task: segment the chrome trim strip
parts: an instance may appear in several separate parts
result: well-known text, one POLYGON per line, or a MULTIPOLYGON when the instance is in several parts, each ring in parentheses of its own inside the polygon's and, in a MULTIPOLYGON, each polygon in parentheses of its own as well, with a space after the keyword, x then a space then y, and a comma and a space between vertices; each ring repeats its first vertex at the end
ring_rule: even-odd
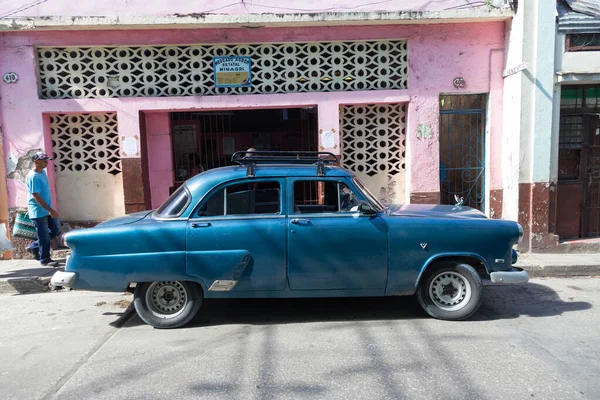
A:
POLYGON ((207 217, 193 218, 189 219, 189 222, 218 221, 247 220, 268 219, 285 219, 286 217, 285 215, 273 214, 256 214, 252 215, 239 215, 219 216, 207 217))
POLYGON ((175 218, 160 217, 152 215, 155 220, 162 221, 186 221, 189 219, 185 217, 175 218))
POLYGON ((362 217, 374 217, 372 216, 366 215, 359 212, 338 212, 334 213, 313 213, 299 214, 289 215, 289 218, 298 218, 302 219, 309 218, 348 218, 353 217, 351 218, 362 217))
POLYGON ((524 232, 522 227, 518 222, 517 225, 519 233, 519 238, 517 243, 521 243, 521 240, 522 242, 524 236, 524 232))
POLYGON ((235 287, 238 282, 239 281, 233 280, 215 280, 208 290, 209 291, 230 291, 235 287))
POLYGON ((192 199, 192 195, 186 183, 181 184, 184 188, 184 189, 188 196, 187 195, 187 200, 185 205, 180 213, 176 215, 171 218, 167 217, 159 217, 157 212, 158 208, 152 212, 153 217, 158 218, 163 218, 173 220, 173 219, 181 217, 181 215, 185 213, 190 205, 192 199))
POLYGON ((504 271, 492 272, 490 275, 491 282, 497 284, 508 284, 525 283, 529 281, 529 274, 525 271, 519 268, 514 267, 509 271, 504 271))

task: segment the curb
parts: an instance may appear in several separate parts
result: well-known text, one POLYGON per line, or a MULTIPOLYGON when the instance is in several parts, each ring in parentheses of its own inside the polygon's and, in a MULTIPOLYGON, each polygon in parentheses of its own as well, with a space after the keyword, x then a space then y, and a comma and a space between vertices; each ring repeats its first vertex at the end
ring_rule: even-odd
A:
POLYGON ((536 265, 532 264, 528 265, 521 265, 517 264, 516 266, 522 268, 528 272, 531 278, 554 277, 568 278, 569 277, 587 277, 600 276, 600 265, 536 265))

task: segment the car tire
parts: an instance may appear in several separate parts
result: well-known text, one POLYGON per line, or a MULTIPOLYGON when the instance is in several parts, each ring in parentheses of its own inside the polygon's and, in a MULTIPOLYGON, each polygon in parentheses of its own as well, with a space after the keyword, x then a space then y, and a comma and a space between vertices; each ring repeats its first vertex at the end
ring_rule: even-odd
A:
POLYGON ((155 328, 162 329, 166 329, 182 327, 191 321, 195 316, 201 307, 203 300, 203 293, 201 287, 197 283, 185 281, 164 281, 162 282, 153 282, 137 283, 134 292, 134 306, 138 314, 143 321, 155 328))
POLYGON ((479 276, 472 266, 456 262, 445 262, 432 267, 427 270, 421 280, 417 290, 417 298, 423 309, 432 317, 444 320, 463 320, 468 318, 476 312, 481 304, 483 293, 483 285, 479 276))

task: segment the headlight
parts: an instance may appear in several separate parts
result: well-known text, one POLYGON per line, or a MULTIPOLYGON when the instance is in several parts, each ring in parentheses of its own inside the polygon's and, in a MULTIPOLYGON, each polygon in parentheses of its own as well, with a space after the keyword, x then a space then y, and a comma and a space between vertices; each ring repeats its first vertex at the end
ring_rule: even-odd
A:
POLYGON ((524 233, 523 229, 521 225, 517 223, 517 225, 519 233, 519 238, 517 243, 520 243, 523 239, 524 233))

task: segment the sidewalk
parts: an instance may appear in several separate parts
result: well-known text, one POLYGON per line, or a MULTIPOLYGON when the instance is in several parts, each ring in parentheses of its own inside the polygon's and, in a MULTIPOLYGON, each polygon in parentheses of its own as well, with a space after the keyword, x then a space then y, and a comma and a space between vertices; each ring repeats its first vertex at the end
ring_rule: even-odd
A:
POLYGON ((580 254, 571 253, 567 254, 526 253, 528 254, 519 254, 519 259, 516 265, 528 271, 531 277, 564 277, 587 276, 600 276, 600 253, 580 254))
POLYGON ((56 259, 59 262, 58 267, 47 267, 41 266, 40 262, 35 260, 0 260, 0 294, 18 294, 46 292, 51 289, 49 287, 50 280, 55 271, 64 270, 64 259, 56 259))
MULTIPOLYGON (((585 276, 600 276, 600 254, 533 254, 520 254, 516 266, 526 269, 532 278, 537 277, 562 277, 585 276)), ((38 261, 32 260, 0 260, 0 294, 11 294, 44 292, 50 290, 49 285, 51 277, 56 270, 64 270, 64 259, 60 259, 58 268, 50 267, 42 267, 38 261)))

